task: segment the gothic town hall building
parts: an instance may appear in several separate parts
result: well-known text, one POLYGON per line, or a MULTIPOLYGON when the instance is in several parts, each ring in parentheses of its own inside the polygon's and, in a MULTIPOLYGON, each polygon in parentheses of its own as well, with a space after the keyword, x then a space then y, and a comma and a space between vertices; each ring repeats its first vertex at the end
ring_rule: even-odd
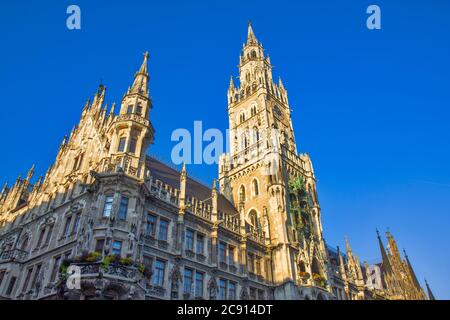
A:
POLYGON ((105 87, 101 84, 92 101, 88 100, 83 109, 79 123, 61 143, 54 163, 43 176, 32 181, 33 167, 24 178, 19 177, 12 186, 5 184, 0 194, 0 299, 298 299, 428 299, 417 279, 406 254, 402 258, 392 234, 387 233, 387 248, 378 234, 382 260, 377 264, 361 263, 346 240, 346 252, 329 247, 324 240, 314 171, 309 155, 298 153, 290 112, 288 93, 282 82, 274 83, 271 63, 249 24, 247 40, 240 55, 238 87, 231 78, 228 90, 228 110, 231 146, 230 152, 220 157, 217 179, 208 187, 189 177, 185 165, 180 172, 146 154, 156 134, 151 122, 152 101, 149 92, 148 53, 134 77, 134 81, 123 97, 117 115, 115 103, 109 109, 105 104, 105 87))

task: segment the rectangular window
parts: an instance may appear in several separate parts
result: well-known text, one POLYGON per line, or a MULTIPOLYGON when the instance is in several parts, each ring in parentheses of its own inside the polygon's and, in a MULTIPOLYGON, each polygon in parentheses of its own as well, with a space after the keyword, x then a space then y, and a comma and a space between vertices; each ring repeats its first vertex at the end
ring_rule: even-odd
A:
POLYGON ((122 196, 121 199, 119 209, 118 216, 120 220, 124 220, 126 219, 128 207, 129 199, 128 197, 122 196))
POLYGON ((131 114, 133 110, 133 106, 132 105, 128 105, 127 110, 127 114, 131 114))
POLYGON ((26 291, 28 288, 29 281, 30 281, 33 270, 32 266, 31 268, 28 269, 26 275, 22 289, 22 292, 26 292, 26 291))
POLYGON ((106 196, 103 211, 103 217, 110 217, 112 209, 113 197, 114 196, 106 196))
POLYGON ((194 231, 190 229, 186 229, 186 249, 189 250, 193 251, 194 237, 194 231))
POLYGON ((226 300, 227 285, 227 281, 224 279, 220 279, 219 282, 219 291, 218 296, 219 300, 226 300))
POLYGON ((7 296, 10 296, 11 295, 15 285, 17 278, 15 277, 11 277, 6 293, 7 296))
POLYGON ((235 247, 231 246, 229 246, 228 249, 228 264, 230 265, 234 265, 234 259, 235 251, 235 247))
POLYGON ((73 234, 77 232, 79 226, 81 215, 79 212, 78 214, 76 214, 73 226, 72 231, 73 234))
POLYGON ((255 273, 254 272, 254 254, 250 253, 248 255, 248 268, 249 272, 255 273))
POLYGON ((164 283, 165 266, 165 262, 161 260, 156 260, 155 264, 154 279, 154 285, 162 287, 164 283))
POLYGON ((124 138, 123 136, 121 139, 120 137, 118 148, 118 152, 125 152, 126 140, 125 136, 124 138))
POLYGON ((63 236, 68 236, 70 231, 70 227, 72 219, 72 217, 70 216, 66 218, 66 222, 64 228, 63 236))
POLYGON ((120 255, 122 250, 122 242, 120 241, 114 241, 112 247, 112 254, 115 255, 120 255))
POLYGON ((151 214, 149 214, 147 215, 146 232, 146 236, 156 237, 156 231, 157 217, 151 214))
POLYGON ((57 276, 59 273, 60 264, 61 260, 61 256, 58 256, 54 258, 54 262, 52 271, 51 275, 50 282, 54 282, 55 281, 57 276))
POLYGON ((262 274, 261 271, 261 258, 257 256, 255 260, 256 262, 256 273, 257 275, 261 275, 262 274))
POLYGON ((204 284, 204 274, 201 272, 196 271, 195 282, 195 297, 202 297, 204 289, 203 290, 204 284))
POLYGON ((219 262, 227 263, 226 262, 226 244, 223 242, 219 242, 219 262))
POLYGON ((105 241, 104 239, 97 239, 95 247, 95 252, 97 252, 103 254, 103 252, 105 241))
POLYGON ((0 272, 0 288, 2 284, 4 278, 5 272, 6 271, 2 270, 0 272))
POLYGON ((129 152, 134 154, 136 151, 137 140, 133 138, 130 141, 129 152))
POLYGON ((33 277, 33 280, 31 284, 31 288, 35 288, 36 280, 37 282, 37 277, 38 277, 41 270, 41 264, 40 264, 36 266, 33 277))
POLYGON ((184 271, 184 288, 183 286, 184 293, 186 293, 190 294, 192 289, 193 277, 193 272, 191 269, 185 268, 184 271))
POLYGON ((236 300, 236 283, 230 281, 228 284, 228 296, 230 300, 236 300))
POLYGON ((160 219, 159 226, 158 240, 167 241, 168 229, 169 222, 166 220, 160 219))
POLYGON ((197 233, 196 244, 196 253, 199 254, 204 254, 204 235, 197 233))
POLYGON ((139 103, 136 108, 136 112, 138 115, 142 115, 142 107, 139 103))
POLYGON ((36 248, 37 248, 41 247, 45 232, 45 228, 42 228, 40 231, 37 246, 36 244, 36 248))
POLYGON ((54 226, 52 225, 51 225, 48 230, 47 233, 46 239, 44 245, 48 245, 50 242, 53 231, 54 226))

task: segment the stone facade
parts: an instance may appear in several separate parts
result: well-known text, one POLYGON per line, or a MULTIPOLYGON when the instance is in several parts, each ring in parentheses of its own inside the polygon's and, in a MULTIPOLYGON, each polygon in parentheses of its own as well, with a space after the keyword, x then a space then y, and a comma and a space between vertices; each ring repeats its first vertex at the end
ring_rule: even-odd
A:
POLYGON ((10 188, 6 183, 0 195, 0 298, 5 299, 426 299, 407 257, 402 259, 392 235, 388 234, 389 252, 378 236, 383 261, 378 265, 361 264, 347 242, 346 255, 327 246, 323 237, 321 214, 312 162, 307 154, 298 154, 291 117, 287 91, 281 81, 273 83, 271 63, 249 24, 248 38, 240 56, 239 71, 240 86, 236 87, 232 77, 228 91, 228 105, 231 152, 220 157, 218 185, 215 179, 210 188, 188 177, 185 165, 180 172, 146 154, 154 138, 154 130, 149 120, 152 104, 149 92, 148 53, 123 98, 117 116, 114 103, 109 109, 104 103, 106 88, 100 84, 92 102, 88 100, 83 108, 80 121, 62 142, 55 161, 45 175, 32 184, 33 167, 24 179, 19 178, 10 188))

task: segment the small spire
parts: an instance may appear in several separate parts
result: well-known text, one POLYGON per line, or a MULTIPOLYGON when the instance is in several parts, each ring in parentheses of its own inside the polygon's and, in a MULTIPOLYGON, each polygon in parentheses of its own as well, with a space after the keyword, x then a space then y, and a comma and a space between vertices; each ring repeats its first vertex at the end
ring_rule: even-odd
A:
POLYGON ((185 162, 183 162, 182 167, 181 175, 185 177, 186 177, 187 173, 186 172, 186 166, 185 162))
POLYGON ((349 243, 348 236, 345 236, 345 240, 347 253, 351 253, 352 251, 349 243))
POLYGON ((431 300, 436 300, 432 292, 426 279, 425 278, 426 289, 427 287, 428 299, 431 300))
POLYGON ((148 59, 149 57, 149 53, 145 51, 144 55, 144 59, 141 66, 139 70, 135 75, 135 78, 132 86, 128 91, 127 93, 139 93, 145 95, 148 93, 148 82, 149 76, 147 66, 148 59))
POLYGON ((279 77, 279 87, 284 89, 284 87, 281 77, 279 77))
POLYGON ((33 175, 34 174, 34 170, 35 166, 34 163, 31 168, 29 170, 27 174, 27 176, 26 180, 29 181, 33 175))
POLYGON ((214 178, 213 181, 212 187, 212 191, 216 191, 217 189, 217 185, 216 187, 217 183, 217 179, 214 178))
POLYGON ((235 88, 233 76, 231 74, 230 79, 229 89, 234 89, 235 88))
POLYGON ((247 45, 256 44, 258 44, 258 40, 257 40, 253 30, 251 22, 249 20, 248 25, 248 32, 247 41, 247 45))
POLYGON ((109 113, 110 115, 114 115, 116 103, 114 102, 112 105, 112 106, 109 113))

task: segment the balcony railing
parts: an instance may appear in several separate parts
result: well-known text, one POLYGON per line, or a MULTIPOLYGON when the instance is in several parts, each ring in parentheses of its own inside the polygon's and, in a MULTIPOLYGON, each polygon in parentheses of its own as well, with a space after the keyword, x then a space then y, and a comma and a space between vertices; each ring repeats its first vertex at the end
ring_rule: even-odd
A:
POLYGON ((12 250, 5 251, 1 254, 0 259, 0 263, 3 263, 13 261, 21 262, 25 261, 28 257, 28 252, 23 250, 18 249, 14 249, 12 250))

